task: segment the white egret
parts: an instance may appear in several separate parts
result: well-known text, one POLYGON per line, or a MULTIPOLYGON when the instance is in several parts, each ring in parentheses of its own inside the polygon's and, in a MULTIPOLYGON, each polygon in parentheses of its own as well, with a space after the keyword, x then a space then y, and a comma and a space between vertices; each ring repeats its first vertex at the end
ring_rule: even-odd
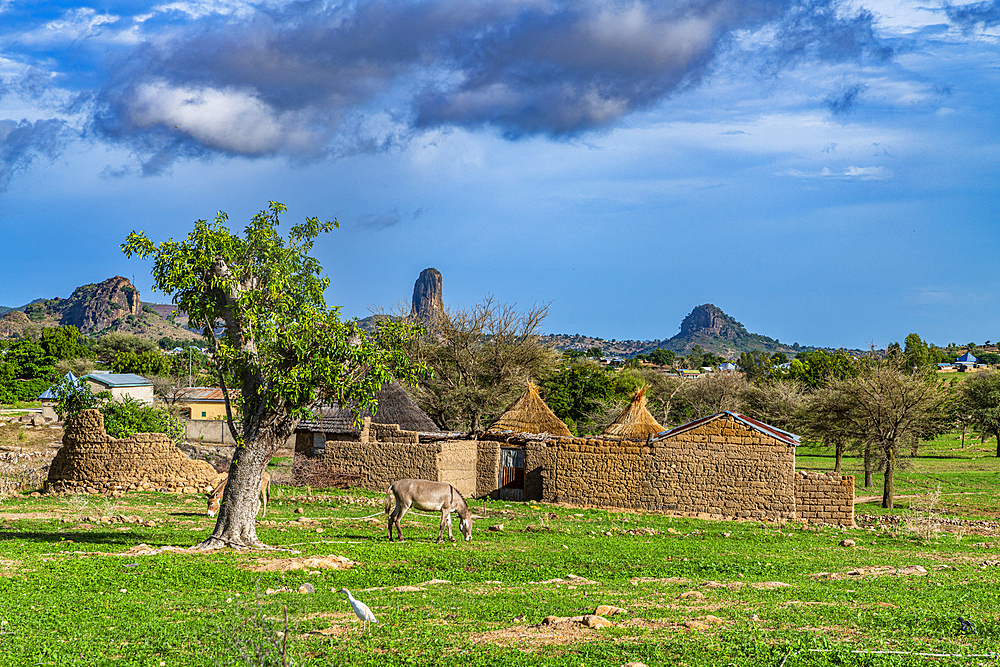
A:
POLYGON ((379 622, 369 607, 363 603, 357 600, 351 595, 350 591, 345 588, 341 588, 337 593, 345 593, 352 608, 357 617, 363 622, 363 632, 368 629, 368 622, 377 623, 379 622))

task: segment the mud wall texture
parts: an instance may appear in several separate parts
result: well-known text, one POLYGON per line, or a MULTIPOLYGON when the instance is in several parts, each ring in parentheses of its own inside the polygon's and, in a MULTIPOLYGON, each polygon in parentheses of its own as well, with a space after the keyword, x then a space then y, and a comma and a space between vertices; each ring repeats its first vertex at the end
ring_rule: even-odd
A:
POLYGON ((488 497, 498 484, 496 459, 500 446, 525 448, 525 499, 664 511, 703 518, 783 520, 796 518, 842 525, 854 525, 853 480, 836 474, 795 473, 795 447, 733 418, 724 415, 677 434, 649 442, 600 437, 505 438, 503 442, 484 441, 479 444, 477 495, 488 497))
POLYGON ((161 434, 136 434, 126 439, 114 439, 105 432, 103 415, 98 410, 85 410, 67 423, 62 444, 50 467, 46 488, 57 493, 61 491, 117 494, 132 490, 162 490, 187 493, 201 493, 211 490, 218 475, 208 462, 188 459, 168 436, 161 434))
POLYGON ((800 471, 795 474, 796 489, 797 517, 811 522, 854 526, 854 476, 842 476, 838 473, 832 472, 825 473, 800 471))
POLYGON ((477 461, 476 442, 468 440, 445 440, 421 443, 417 432, 402 431, 395 425, 370 424, 367 419, 362 431, 352 439, 342 439, 342 435, 327 439, 320 459, 328 468, 362 476, 357 486, 376 491, 385 491, 392 482, 406 478, 448 482, 465 496, 474 497, 477 491, 477 461))

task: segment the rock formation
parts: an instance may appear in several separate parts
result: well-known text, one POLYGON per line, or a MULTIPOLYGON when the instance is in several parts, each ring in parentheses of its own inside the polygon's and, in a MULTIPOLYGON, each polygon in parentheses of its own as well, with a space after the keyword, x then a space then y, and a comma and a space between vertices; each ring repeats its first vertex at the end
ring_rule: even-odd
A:
POLYGON ((426 323, 433 323, 444 314, 443 297, 443 281, 441 273, 436 268, 427 268, 421 272, 414 285, 410 317, 426 323))
POLYGON ((715 338, 726 340, 734 340, 748 333, 744 326, 733 318, 727 315, 719 308, 711 304, 705 304, 697 307, 682 321, 678 338, 687 338, 697 334, 708 334, 715 338))
POLYGON ((0 317, 0 339, 7 339, 21 336, 25 331, 31 327, 31 323, 29 319, 23 312, 16 310, 12 310, 0 317))
POLYGON ((138 291, 125 277, 117 276, 96 284, 84 285, 77 288, 61 308, 62 314, 59 324, 76 326, 83 333, 99 332, 109 328, 114 322, 131 316, 138 317, 142 312, 142 306, 138 291))

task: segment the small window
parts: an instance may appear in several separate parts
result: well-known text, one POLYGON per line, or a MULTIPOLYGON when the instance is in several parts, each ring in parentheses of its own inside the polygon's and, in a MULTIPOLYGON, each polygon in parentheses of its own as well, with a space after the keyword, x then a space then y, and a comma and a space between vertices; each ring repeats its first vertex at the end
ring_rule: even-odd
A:
POLYGON ((205 411, 204 410, 201 414, 201 418, 202 416, 203 418, 207 416, 205 411))

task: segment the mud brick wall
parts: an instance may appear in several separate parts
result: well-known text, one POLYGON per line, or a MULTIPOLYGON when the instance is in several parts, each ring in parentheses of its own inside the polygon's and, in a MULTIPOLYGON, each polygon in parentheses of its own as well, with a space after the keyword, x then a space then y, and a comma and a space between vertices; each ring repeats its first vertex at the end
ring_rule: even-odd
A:
POLYGON ((352 440, 339 440, 327 439, 324 454, 319 458, 328 468, 361 475, 358 486, 375 491, 385 491, 391 483, 399 479, 408 478, 438 480, 437 463, 441 448, 439 443, 418 444, 352 440))
POLYGON ((218 476, 213 467, 206 461, 189 460, 168 436, 161 434, 137 434, 125 439, 113 439, 105 431, 103 414, 96 410, 85 410, 67 423, 62 445, 50 466, 46 489, 57 492, 120 493, 131 490, 164 490, 187 493, 200 493, 211 490, 218 476))
POLYGON ((417 432, 413 431, 403 431, 397 424, 391 424, 371 423, 370 418, 366 418, 361 440, 366 440, 366 433, 368 439, 385 443, 400 443, 415 444, 419 443, 419 436, 417 432))
POLYGON ((663 440, 653 442, 649 453, 647 482, 640 507, 722 518, 749 518, 774 520, 796 518, 796 489, 794 476, 795 456, 794 447, 729 417, 723 417, 663 440))
POLYGON ((452 484, 464 497, 469 498, 476 496, 478 483, 477 474, 477 442, 469 440, 443 440, 436 443, 440 448, 437 458, 437 465, 438 475, 435 480, 452 484))
POLYGON ((476 480, 476 488, 475 497, 480 498, 491 497, 499 486, 500 442, 492 440, 478 440, 477 445, 476 480))
MULTIPOLYGON (((543 456, 540 451, 538 455, 545 469, 542 474, 543 481, 542 500, 616 507, 643 507, 647 477, 646 463, 648 447, 638 442, 599 438, 582 438, 560 437, 551 441, 551 456, 543 456)), ((524 497, 531 498, 526 487, 524 497)))
POLYGON ((812 522, 848 526, 854 526, 854 477, 832 472, 823 473, 800 471, 795 474, 796 492, 796 510, 797 518, 812 522))

